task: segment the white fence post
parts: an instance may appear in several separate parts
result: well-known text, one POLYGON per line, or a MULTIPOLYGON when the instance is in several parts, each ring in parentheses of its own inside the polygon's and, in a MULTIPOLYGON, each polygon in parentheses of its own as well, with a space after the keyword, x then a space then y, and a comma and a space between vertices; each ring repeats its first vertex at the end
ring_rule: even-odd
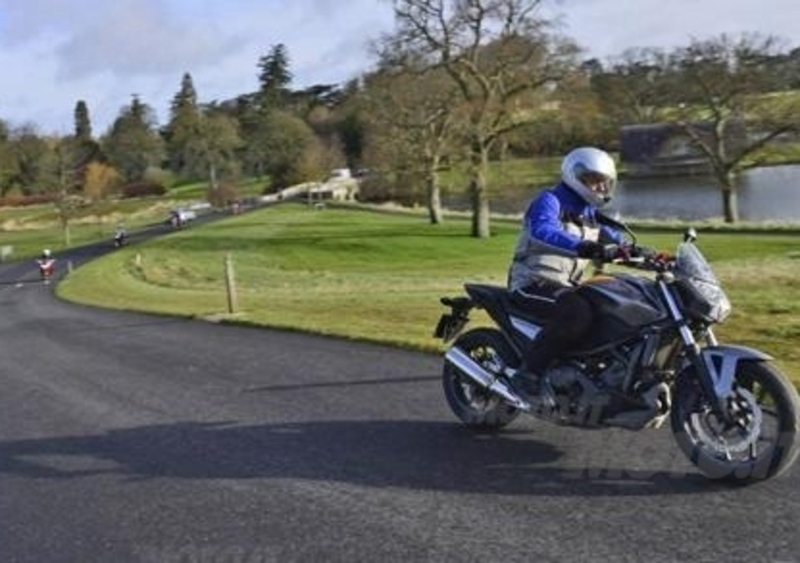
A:
POLYGON ((229 313, 235 313, 238 308, 238 303, 232 259, 230 253, 226 253, 224 261, 226 287, 228 310, 229 313))

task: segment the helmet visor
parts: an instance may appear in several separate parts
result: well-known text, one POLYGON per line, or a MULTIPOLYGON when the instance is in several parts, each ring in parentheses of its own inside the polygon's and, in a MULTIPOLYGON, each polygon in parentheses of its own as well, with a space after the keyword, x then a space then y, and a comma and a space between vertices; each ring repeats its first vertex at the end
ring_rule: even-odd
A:
POLYGON ((592 171, 585 171, 578 176, 579 181, 595 194, 603 199, 607 199, 611 197, 614 189, 614 179, 611 178, 601 173, 592 171))

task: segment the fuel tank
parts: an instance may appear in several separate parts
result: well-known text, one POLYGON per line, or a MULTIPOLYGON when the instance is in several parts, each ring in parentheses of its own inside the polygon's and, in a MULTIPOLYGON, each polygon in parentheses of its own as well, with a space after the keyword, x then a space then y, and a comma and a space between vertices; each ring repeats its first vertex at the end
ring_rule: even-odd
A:
POLYGON ((580 286, 577 291, 593 304, 595 319, 590 339, 580 347, 590 349, 611 342, 615 342, 638 333, 643 328, 657 323, 668 318, 668 312, 661 300, 654 281, 629 274, 622 273, 616 274, 595 276, 580 286))

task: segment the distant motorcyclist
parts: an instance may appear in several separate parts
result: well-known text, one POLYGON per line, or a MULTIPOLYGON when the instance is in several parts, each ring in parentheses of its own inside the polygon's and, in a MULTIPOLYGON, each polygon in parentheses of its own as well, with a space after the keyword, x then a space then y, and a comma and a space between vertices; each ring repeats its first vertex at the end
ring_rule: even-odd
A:
POLYGON ((183 218, 181 214, 178 210, 172 210, 170 213, 169 222, 172 228, 177 229, 182 228, 184 223, 183 218))
POLYGON ((579 285, 587 268, 592 262, 599 263, 611 261, 631 251, 620 231, 598 222, 597 211, 611 201, 617 180, 616 166, 610 155, 595 147, 580 147, 569 152, 562 161, 560 183, 533 198, 524 216, 523 225, 508 273, 508 288, 515 302, 544 315, 547 321, 524 353, 522 364, 511 379, 512 386, 528 396, 537 394, 539 378, 551 362, 579 342, 588 334, 593 322, 593 306, 575 288, 579 285))
POLYGON ((119 247, 125 245, 128 241, 128 235, 126 230, 123 225, 118 225, 115 232, 114 237, 114 246, 119 247))
POLYGON ((41 254, 37 261, 38 265, 43 265, 51 263, 55 260, 52 256, 51 249, 44 249, 41 254))
POLYGON ((48 283, 54 272, 55 264, 55 260, 52 256, 50 249, 44 249, 41 255, 36 261, 39 268, 41 279, 47 283, 48 283))

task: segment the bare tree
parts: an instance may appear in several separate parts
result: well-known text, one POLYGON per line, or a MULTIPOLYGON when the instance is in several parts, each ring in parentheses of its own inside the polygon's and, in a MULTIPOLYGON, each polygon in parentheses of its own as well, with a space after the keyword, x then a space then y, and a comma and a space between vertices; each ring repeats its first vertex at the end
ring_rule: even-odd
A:
POLYGON ((591 85, 600 101, 603 112, 618 126, 639 123, 653 123, 659 121, 658 109, 663 106, 665 93, 664 87, 668 80, 669 67, 667 54, 661 50, 653 48, 633 48, 625 51, 619 56, 608 63, 608 69, 591 72, 591 85))
POLYGON ((44 175, 48 182, 48 189, 53 199, 59 222, 64 238, 65 247, 71 246, 71 237, 70 224, 72 219, 78 215, 87 204, 86 200, 77 192, 82 181, 82 172, 76 150, 76 145, 72 138, 54 138, 49 140, 50 152, 45 160, 44 175))
POLYGON ((383 41, 398 52, 421 53, 428 57, 431 65, 441 68, 455 81, 461 96, 461 105, 469 149, 470 177, 469 189, 472 201, 472 236, 490 237, 490 213, 486 179, 490 152, 493 145, 502 135, 527 122, 531 92, 554 87, 576 63, 577 48, 573 43, 548 34, 550 23, 536 14, 543 0, 393 0, 396 30, 383 41))
POLYGON ((419 72, 411 71, 411 64, 407 62, 402 68, 386 68, 367 78, 365 90, 366 105, 370 116, 369 136, 371 145, 391 146, 393 155, 400 158, 411 170, 411 177, 421 177, 425 185, 425 200, 431 224, 442 223, 442 213, 439 180, 439 169, 452 141, 456 106, 460 100, 454 84, 442 70, 421 68, 419 72))
POLYGON ((744 33, 736 39, 726 35, 705 41, 693 41, 689 47, 677 50, 673 55, 673 70, 682 78, 674 84, 677 88, 672 94, 672 100, 680 102, 677 107, 673 104, 666 112, 672 122, 681 128, 706 160, 721 190, 724 220, 730 223, 738 221, 737 178, 742 170, 763 164, 766 157, 765 148, 783 137, 799 132, 800 101, 797 97, 774 92, 774 74, 767 63, 779 44, 777 38, 744 33))

